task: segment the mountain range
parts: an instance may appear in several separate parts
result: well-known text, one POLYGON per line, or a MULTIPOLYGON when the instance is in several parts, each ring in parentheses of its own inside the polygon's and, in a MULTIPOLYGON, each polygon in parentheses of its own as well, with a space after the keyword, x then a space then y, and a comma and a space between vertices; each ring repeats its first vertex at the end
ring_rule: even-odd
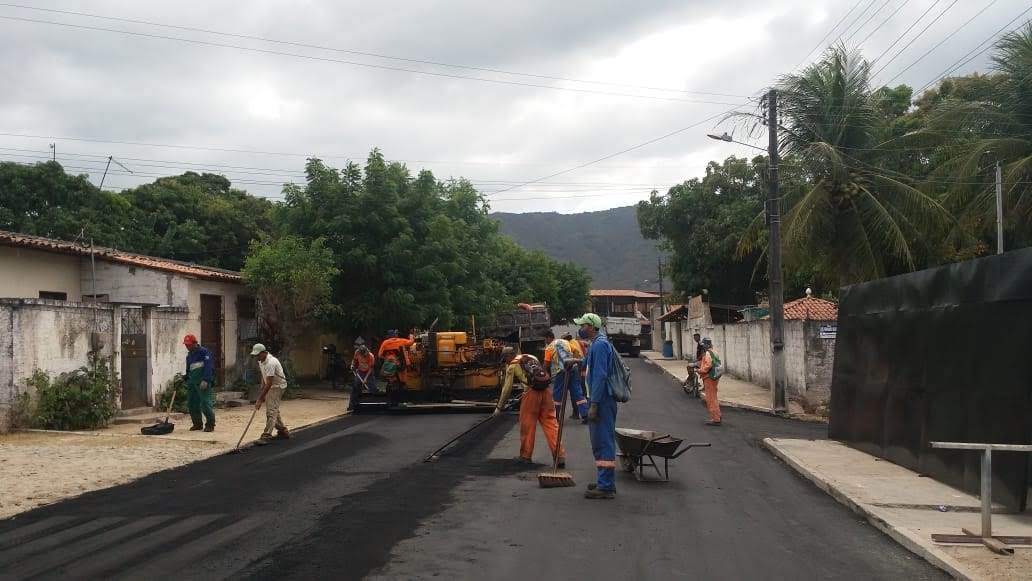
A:
POLYGON ((541 251, 550 256, 563 261, 571 261, 586 268, 592 279, 591 287, 597 289, 633 289, 657 291, 657 260, 660 255, 656 242, 644 239, 639 228, 634 205, 593 212, 575 214, 543 213, 495 213, 491 216, 499 221, 501 233, 526 248, 541 251))

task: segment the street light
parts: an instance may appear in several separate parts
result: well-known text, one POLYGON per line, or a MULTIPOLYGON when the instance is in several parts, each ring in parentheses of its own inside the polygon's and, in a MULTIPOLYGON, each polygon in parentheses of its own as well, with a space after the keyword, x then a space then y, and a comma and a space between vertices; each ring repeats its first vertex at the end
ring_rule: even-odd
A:
POLYGON ((755 145, 735 140, 731 136, 725 132, 723 135, 707 134, 707 138, 708 137, 712 139, 741 145, 749 147, 763 151, 767 151, 766 149, 755 145))

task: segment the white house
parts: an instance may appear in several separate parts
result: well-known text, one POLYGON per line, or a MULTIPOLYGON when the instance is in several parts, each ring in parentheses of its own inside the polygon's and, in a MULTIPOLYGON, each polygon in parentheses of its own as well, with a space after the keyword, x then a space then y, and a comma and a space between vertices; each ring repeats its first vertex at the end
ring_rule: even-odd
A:
POLYGON ((109 358, 122 379, 121 405, 122 409, 152 405, 157 394, 184 365, 183 335, 193 333, 215 355, 218 377, 223 384, 236 380, 244 368, 246 344, 258 335, 254 303, 237 272, 115 250, 8 232, 0 230, 0 416, 25 387, 25 381, 36 368, 59 374, 86 365, 89 351, 94 348, 109 358))

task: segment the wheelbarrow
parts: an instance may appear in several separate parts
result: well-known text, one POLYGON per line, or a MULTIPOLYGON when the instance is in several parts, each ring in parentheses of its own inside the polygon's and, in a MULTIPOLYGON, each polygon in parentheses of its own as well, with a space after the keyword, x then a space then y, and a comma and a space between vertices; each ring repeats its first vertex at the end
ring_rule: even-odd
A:
POLYGON ((669 461, 678 457, 694 447, 710 447, 711 443, 684 443, 683 439, 659 432, 622 428, 616 428, 617 443, 620 450, 618 455, 624 470, 635 474, 636 481, 645 482, 669 482, 669 461), (645 467, 650 467, 656 471, 657 478, 645 478, 645 467), (663 470, 658 466, 657 458, 663 459, 663 470))

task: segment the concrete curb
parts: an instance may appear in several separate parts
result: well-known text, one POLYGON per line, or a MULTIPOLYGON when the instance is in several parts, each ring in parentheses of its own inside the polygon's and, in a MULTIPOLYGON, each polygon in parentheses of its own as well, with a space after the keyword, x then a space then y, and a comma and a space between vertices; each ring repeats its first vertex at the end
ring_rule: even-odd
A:
MULTIPOLYGON (((775 414, 771 409, 744 403, 721 399, 719 402, 722 407, 724 407, 779 417, 812 423, 827 424, 827 421, 813 416, 796 414, 775 414)), ((656 367, 679 384, 683 381, 671 372, 650 358, 643 356, 639 358, 648 364, 656 367)))
POLYGON ((877 510, 856 502, 843 491, 829 482, 822 474, 815 470, 808 469, 790 454, 782 450, 778 447, 776 438, 763 438, 763 445, 773 455, 841 504, 863 517, 871 524, 905 548, 957 579, 969 581, 978 579, 961 564, 946 553, 927 547, 912 533, 889 524, 886 520, 877 514, 877 510))

